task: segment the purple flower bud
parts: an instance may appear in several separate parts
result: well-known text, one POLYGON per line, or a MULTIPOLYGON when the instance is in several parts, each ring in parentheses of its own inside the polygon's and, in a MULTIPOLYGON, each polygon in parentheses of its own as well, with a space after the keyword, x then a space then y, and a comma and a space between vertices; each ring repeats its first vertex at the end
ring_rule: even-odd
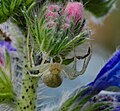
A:
POLYGON ((4 41, 0 41, 0 66, 4 66, 5 64, 5 50, 8 50, 9 54, 10 53, 14 51, 17 51, 16 48, 15 49, 12 45, 12 42, 10 40, 9 42, 2 40, 4 41))
POLYGON ((10 40, 9 42, 5 41, 0 41, 0 47, 4 48, 8 50, 8 52, 15 51, 17 51, 16 48, 15 49, 12 45, 12 42, 10 40))

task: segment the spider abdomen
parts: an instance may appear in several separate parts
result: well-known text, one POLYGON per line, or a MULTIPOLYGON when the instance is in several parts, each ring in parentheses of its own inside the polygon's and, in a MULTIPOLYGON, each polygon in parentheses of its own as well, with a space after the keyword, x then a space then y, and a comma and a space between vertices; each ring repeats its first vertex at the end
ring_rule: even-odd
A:
POLYGON ((42 78, 43 82, 49 87, 55 88, 56 87, 60 86, 62 82, 62 80, 60 76, 59 75, 48 73, 50 74, 47 73, 43 75, 42 78))
POLYGON ((54 63, 50 64, 49 70, 44 73, 42 77, 44 83, 49 87, 55 88, 56 87, 60 86, 62 82, 62 79, 60 75, 62 69, 62 65, 58 63, 54 63))

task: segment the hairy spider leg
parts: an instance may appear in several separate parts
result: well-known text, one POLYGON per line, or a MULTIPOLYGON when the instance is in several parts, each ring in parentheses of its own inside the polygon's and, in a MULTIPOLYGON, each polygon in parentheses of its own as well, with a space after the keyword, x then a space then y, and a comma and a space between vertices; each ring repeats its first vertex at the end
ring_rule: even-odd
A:
POLYGON ((28 70, 30 71, 28 71, 30 76, 35 77, 40 77, 45 73, 48 71, 49 71, 50 63, 45 63, 47 64, 37 65, 39 66, 35 66, 32 68, 28 70), (33 72, 37 71, 36 72, 36 73, 33 72))
POLYGON ((89 46, 88 53, 86 55, 82 56, 78 56, 78 58, 76 55, 75 61, 77 57, 77 59, 85 59, 83 63, 82 69, 79 71, 76 70, 76 60, 75 63, 72 68, 69 66, 64 65, 63 68, 62 73, 63 71, 64 75, 70 79, 74 79, 80 75, 81 75, 85 72, 89 62, 91 58, 92 52, 91 54, 91 49, 89 46))

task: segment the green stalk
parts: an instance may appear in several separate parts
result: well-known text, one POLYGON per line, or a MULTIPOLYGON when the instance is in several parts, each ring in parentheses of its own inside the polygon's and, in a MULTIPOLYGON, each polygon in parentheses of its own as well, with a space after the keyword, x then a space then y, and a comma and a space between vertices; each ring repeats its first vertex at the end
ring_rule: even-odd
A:
POLYGON ((17 99, 16 111, 35 111, 36 104, 35 106, 36 100, 35 102, 36 98, 36 94, 37 86, 39 78, 33 77, 30 76, 28 70, 29 72, 29 69, 33 66, 35 65, 32 63, 32 59, 34 58, 31 58, 33 53, 31 51, 30 43, 29 44, 30 40, 30 37, 29 32, 28 30, 28 34, 26 38, 24 39, 26 39, 23 46, 26 46, 22 48, 24 49, 24 61, 23 65, 24 63, 23 72, 22 81, 21 92, 18 98, 17 99))
POLYGON ((36 101, 35 103, 36 96, 36 92, 38 80, 38 78, 34 78, 29 76, 29 73, 28 75, 27 71, 24 70, 24 76, 22 81, 22 85, 20 97, 17 99, 17 102, 16 111, 35 111, 35 105, 36 101))

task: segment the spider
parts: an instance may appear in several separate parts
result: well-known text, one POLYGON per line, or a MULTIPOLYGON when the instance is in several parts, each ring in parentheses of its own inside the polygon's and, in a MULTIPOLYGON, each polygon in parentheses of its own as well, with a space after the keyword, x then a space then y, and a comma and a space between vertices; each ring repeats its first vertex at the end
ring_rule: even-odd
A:
MULTIPOLYGON (((75 35, 75 34, 71 29, 67 30, 70 32, 65 33, 66 38, 65 36, 64 40, 62 40, 63 34, 62 36, 60 28, 56 25, 55 29, 58 31, 55 30, 54 33, 53 32, 53 30, 49 30, 45 28, 40 29, 37 26, 35 30, 37 34, 33 35, 36 36, 37 39, 40 38, 38 41, 39 41, 38 45, 40 48, 40 54, 39 54, 42 59, 37 60, 37 61, 38 62, 34 64, 34 61, 32 56, 34 56, 33 52, 34 48, 32 47, 35 47, 33 43, 31 48, 32 48, 29 52, 29 47, 27 47, 28 51, 26 52, 30 53, 28 57, 29 59, 30 57, 31 61, 30 70, 28 67, 28 72, 30 76, 37 77, 41 77, 42 81, 49 87, 55 88, 61 85, 64 77, 71 79, 69 80, 74 79, 78 76, 83 74, 84 73, 89 62, 91 57, 91 44, 86 55, 82 56, 76 56, 76 52, 74 50, 74 55, 73 58, 67 59, 67 55, 70 55, 68 54, 63 54, 65 50, 69 51, 69 47, 71 52, 72 51, 76 48, 75 42, 77 45, 80 41, 81 42, 86 39, 87 41, 86 37, 89 38, 88 36, 92 34, 89 34, 89 30, 86 30, 84 34, 83 28, 85 24, 85 18, 82 23, 78 24, 78 31, 76 28, 77 33, 81 35, 79 36, 75 35), (77 71, 76 68, 76 66, 77 60, 81 60, 79 59, 84 59, 83 65, 81 71, 77 71), (67 46, 62 49, 64 49, 61 53, 62 48, 59 48, 58 52, 52 54, 52 55, 49 56, 49 55, 52 51, 54 52, 54 48, 57 50, 57 46, 61 47, 65 45, 66 42, 67 46), (51 43, 48 43, 48 41, 47 41, 49 36, 51 36, 50 41, 54 41, 53 42, 52 44, 56 44, 55 47, 52 48, 51 47, 51 43), (67 66, 64 62, 65 60, 68 61, 72 61, 69 63, 74 63, 73 67, 70 67, 67 63, 67 66), (59 34, 61 38, 62 39, 57 39, 60 41, 56 41, 57 34, 59 38, 59 34), (82 36, 80 32, 82 32, 83 35, 82 36), (51 34, 52 32, 54 34, 52 36, 51 34), (38 64, 39 60, 40 60, 40 64, 38 64), (44 33, 43 35, 42 33, 43 31, 44 33), (39 34, 40 33, 41 33, 39 37, 39 34), (51 39, 54 38, 55 40, 51 39), (38 66, 33 66, 36 65, 38 66), (50 31, 51 33, 49 33, 50 31), (47 45, 45 44, 49 44, 47 45), (61 33, 58 33, 59 32, 61 33), (50 47, 49 45, 50 44, 50 47), (53 57, 50 57, 51 56, 53 57)), ((28 17, 27 14, 25 14, 26 18, 28 17)), ((58 24, 60 22, 61 24, 61 21, 58 20, 58 24)), ((60 16, 60 11, 58 13, 60 16)), ((43 26, 44 28, 44 24, 42 24, 43 26)), ((27 21, 29 21, 28 18, 27 21)), ((70 52, 66 52, 68 53, 70 52)), ((61 17, 60 18, 61 20, 61 17)), ((37 21, 37 18, 36 19, 37 21)), ((34 28, 33 29, 34 31, 34 28)), ((29 38, 28 39, 29 41, 29 38)), ((35 57, 36 59, 36 56, 35 57)))
POLYGON ((63 62, 62 58, 60 56, 61 62, 59 63, 55 62, 54 63, 52 59, 50 63, 41 63, 40 65, 36 66, 29 70, 29 72, 30 76, 37 77, 41 77, 43 82, 49 87, 55 88, 61 85, 63 80, 63 75, 71 80, 76 78, 77 76, 82 75, 85 71, 90 60, 91 56, 91 49, 89 46, 87 54, 83 56, 76 56, 72 58, 70 58, 71 60, 74 59, 75 65, 71 68, 70 66, 62 64, 63 62), (76 62, 77 58, 78 60, 80 59, 84 59, 83 65, 81 71, 78 72, 76 69, 76 62))

